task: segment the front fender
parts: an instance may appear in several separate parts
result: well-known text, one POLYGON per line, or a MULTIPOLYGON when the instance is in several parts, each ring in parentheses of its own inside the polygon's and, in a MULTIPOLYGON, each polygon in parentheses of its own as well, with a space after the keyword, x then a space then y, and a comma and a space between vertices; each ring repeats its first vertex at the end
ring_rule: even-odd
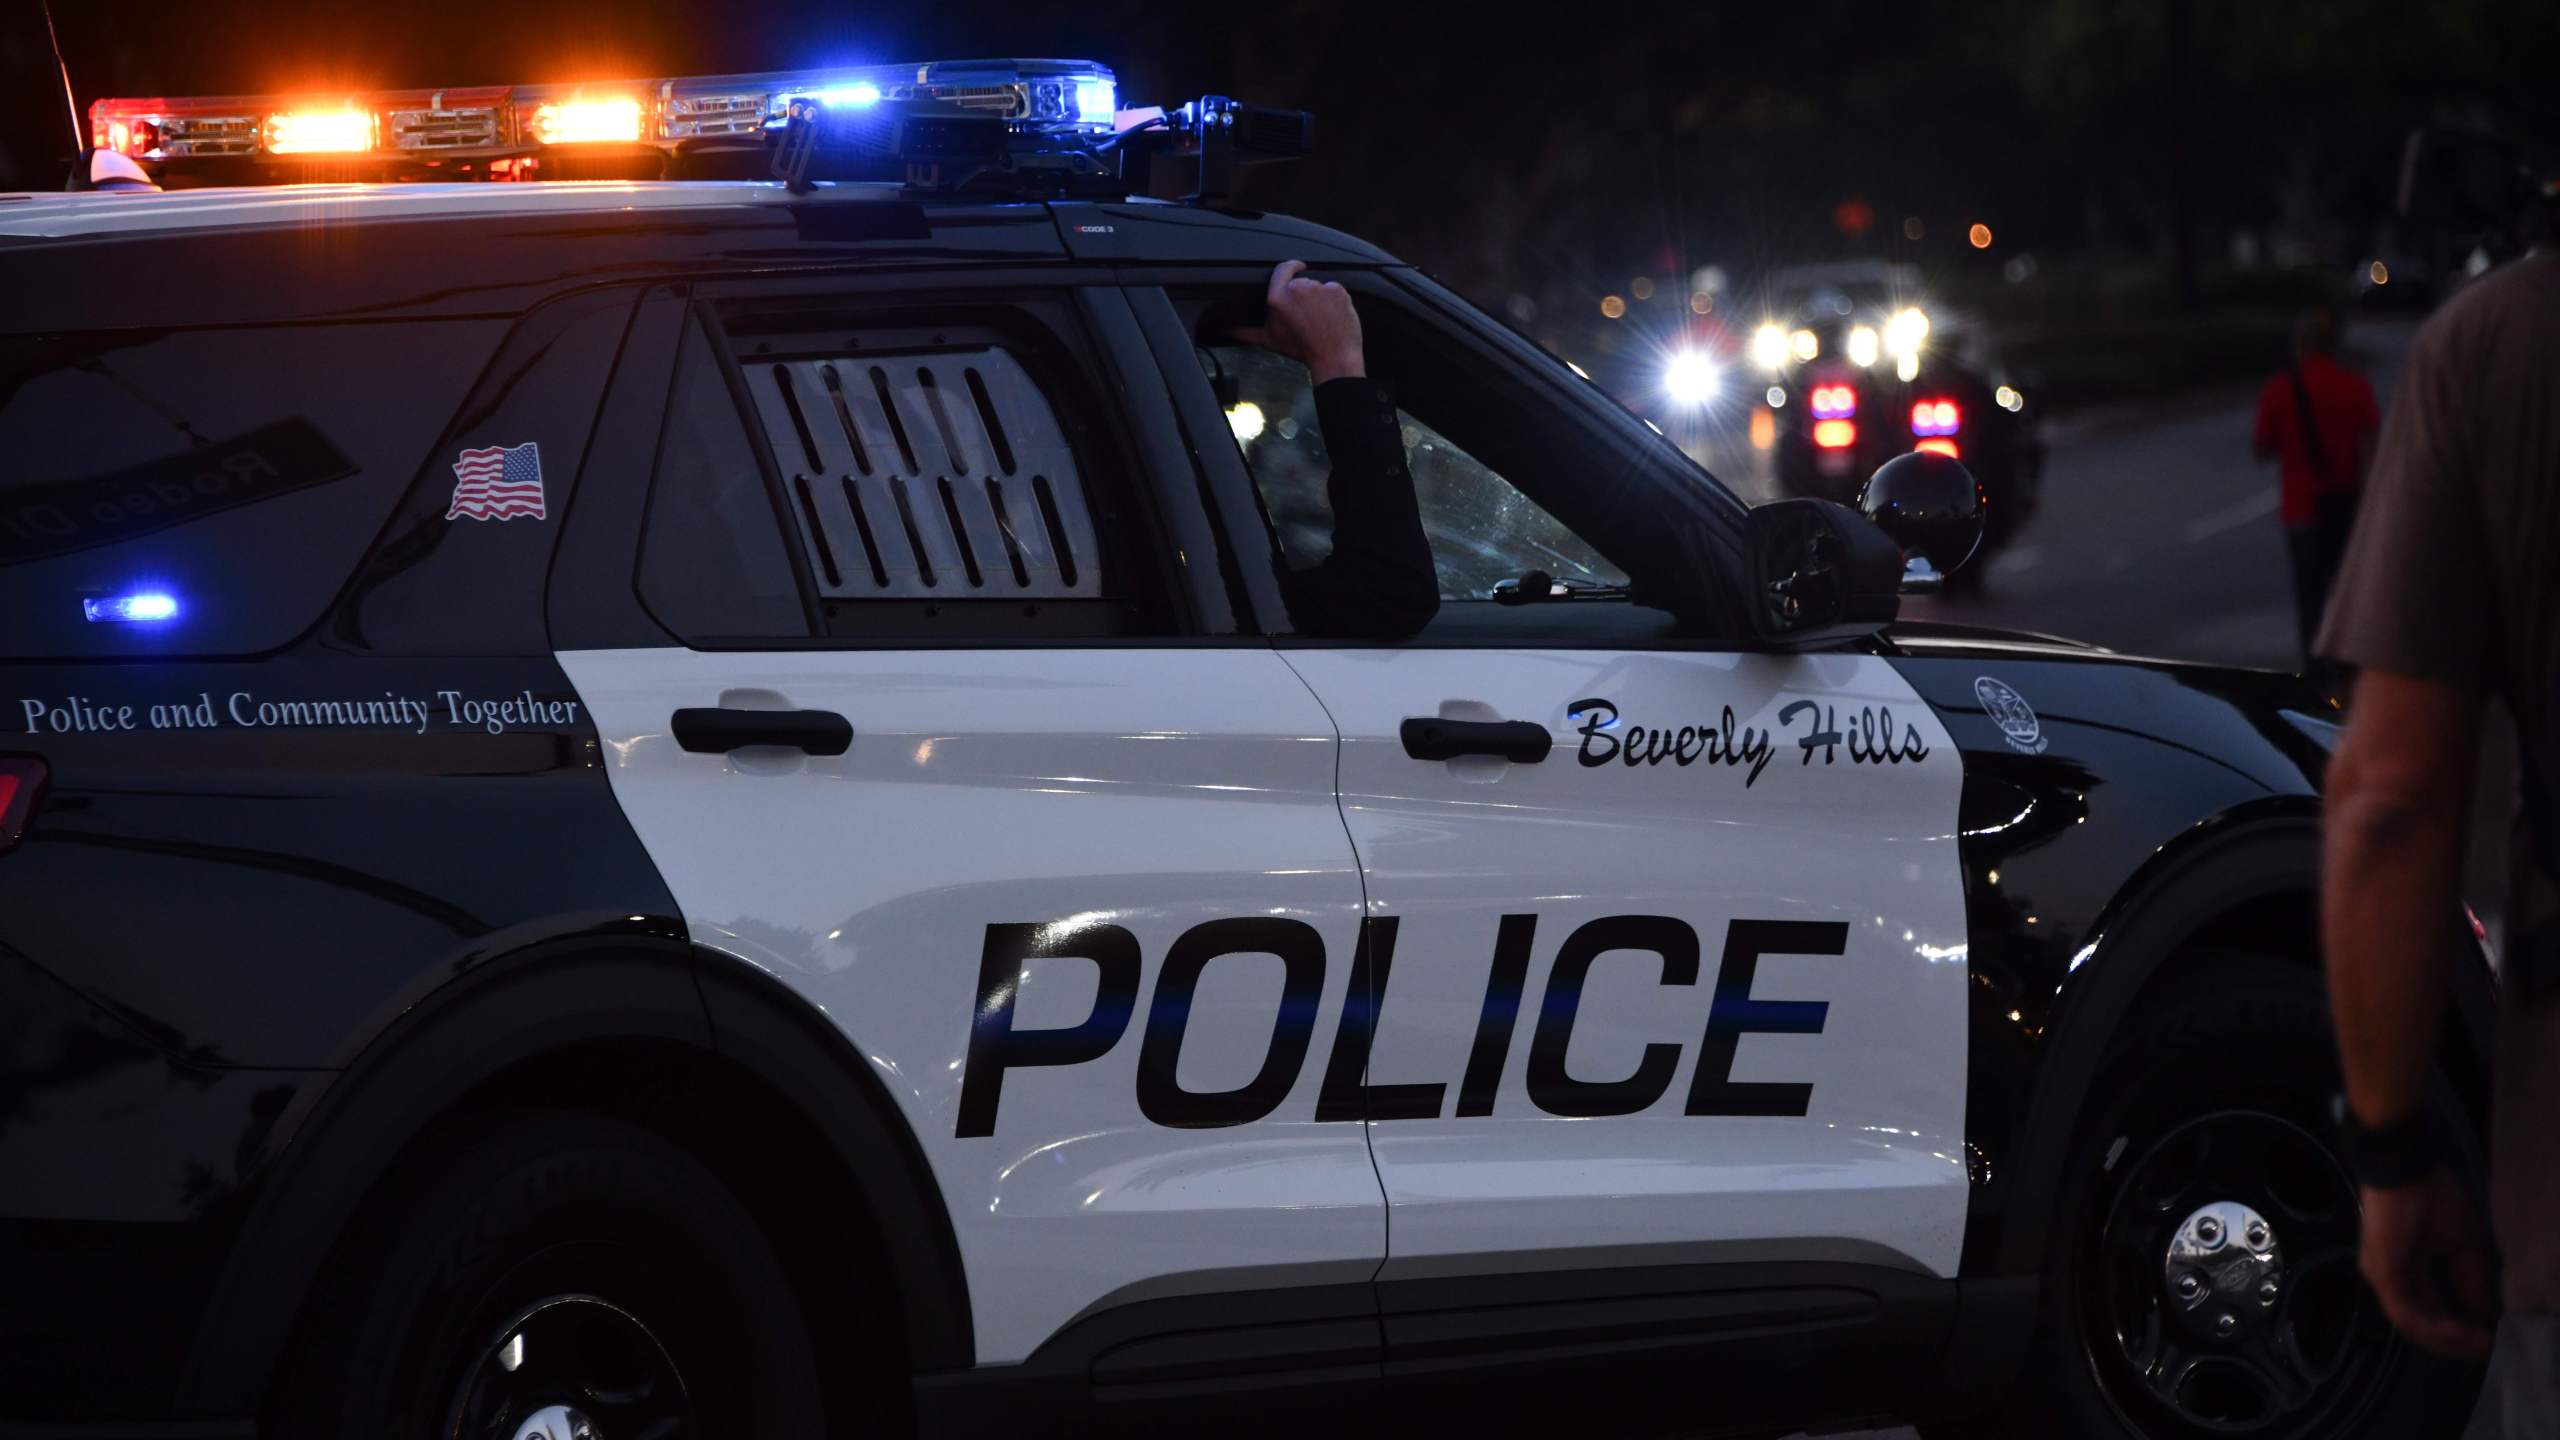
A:
MULTIPOLYGON (((1967 1142, 1975 1183, 1961 1273, 2029 1277, 2040 1271, 2068 1140, 2110 1042, 2163 970, 2195 938, 2247 916, 2252 939, 2316 968, 2319 788, 2327 751, 2294 716, 2325 717, 2328 705, 2297 677, 2126 659, 2102 651, 1935 627, 1897 637, 1896 665, 1935 709, 1966 757, 1959 848, 1966 877, 1971 989, 1967 1142)), ((2479 948, 2468 943, 2455 988, 2460 1026, 2476 1069, 2489 1050, 2495 989, 2479 948)))

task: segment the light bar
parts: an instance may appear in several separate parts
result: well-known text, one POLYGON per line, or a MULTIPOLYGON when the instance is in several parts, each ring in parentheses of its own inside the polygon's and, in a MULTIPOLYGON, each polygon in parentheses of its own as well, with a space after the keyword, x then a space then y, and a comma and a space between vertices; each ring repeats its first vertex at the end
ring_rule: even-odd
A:
POLYGON ((468 153, 497 147, 509 141, 511 91, 503 86, 390 93, 384 96, 386 149, 412 157, 431 157, 447 153, 468 153))
POLYGON ((1112 78, 1085 78, 1075 83, 1077 121, 1082 124, 1108 127, 1113 124, 1117 109, 1116 84, 1112 78))
POLYGON ((1923 399, 1914 402, 1911 413, 1912 430, 1915 436, 1924 437, 1953 435, 1958 432, 1961 412, 1957 403, 1948 399, 1923 399))
POLYGON ((146 162, 364 156, 427 163, 525 154, 552 147, 611 144, 690 148, 708 144, 761 145, 783 126, 795 101, 839 109, 868 107, 884 100, 934 101, 1003 120, 1014 135, 1056 136, 1082 146, 1111 136, 1118 104, 1116 77, 1108 67, 1080 60, 993 59, 555 85, 383 90, 347 94, 100 99, 90 109, 92 145, 146 162))
POLYGON ((280 154, 358 153, 373 149, 376 121, 375 114, 351 108, 333 110, 279 111, 266 117, 263 142, 267 152, 280 154))
POLYGON ((580 144, 606 142, 636 143, 642 138, 644 119, 642 102, 633 95, 603 98, 572 98, 536 103, 524 132, 527 139, 542 145, 580 144))

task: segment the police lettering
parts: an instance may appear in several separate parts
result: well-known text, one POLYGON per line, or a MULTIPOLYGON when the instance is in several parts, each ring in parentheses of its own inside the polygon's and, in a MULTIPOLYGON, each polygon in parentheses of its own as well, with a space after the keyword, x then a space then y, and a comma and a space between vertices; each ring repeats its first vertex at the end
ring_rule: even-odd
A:
POLYGON ((77 695, 68 697, 58 704, 36 699, 20 700, 27 733, 95 733, 134 730, 136 726, 135 707, 129 704, 101 704, 77 695))
MULTIPOLYGON (((1134 1090, 1138 1110, 1157 1125, 1213 1129, 1252 1123, 1273 1114, 1295 1087, 1311 1049, 1327 964, 1322 936, 1302 920, 1261 916, 1210 920, 1176 938, 1157 974, 1141 1036, 1134 1090), (1177 1076, 1199 983, 1210 967, 1240 956, 1277 957, 1284 968, 1280 997, 1250 1080, 1228 1091, 1187 1090, 1177 1076)), ((1092 1063, 1116 1049, 1137 1016, 1143 968, 1138 940, 1122 926, 1081 921, 990 924, 984 936, 955 1132, 957 1139, 992 1136, 1009 1072, 1092 1063), (1070 1026, 1025 1030, 1014 1025, 1017 992, 1033 964, 1090 963, 1097 973, 1090 1012, 1070 1026)), ((1601 955, 1632 950, 1658 956, 1660 985, 1694 987, 1702 975, 1697 932, 1677 917, 1630 915, 1595 918, 1568 934, 1557 951, 1533 1025, 1524 1078, 1530 1102, 1546 1113, 1572 1118, 1644 1112, 1663 1097, 1679 1067, 1681 1044, 1650 1042, 1627 1075, 1595 1078, 1568 1073, 1566 1058, 1586 979, 1601 955)), ((1729 924, 1683 1113, 1693 1116, 1803 1116, 1810 1106, 1811 1082, 1734 1081, 1731 1073, 1742 1034, 1821 1034, 1827 1002, 1758 1000, 1751 993, 1761 955, 1842 956, 1846 923, 1737 919, 1729 924)), ((1319 1121, 1435 1119, 1444 1113, 1445 1083, 1367 1084, 1369 1050, 1388 991, 1399 921, 1373 916, 1360 924, 1346 996, 1327 1057, 1314 1118, 1319 1121)), ((1516 1033, 1537 916, 1502 916, 1483 1003, 1453 1113, 1460 1118, 1490 1116, 1516 1033)))

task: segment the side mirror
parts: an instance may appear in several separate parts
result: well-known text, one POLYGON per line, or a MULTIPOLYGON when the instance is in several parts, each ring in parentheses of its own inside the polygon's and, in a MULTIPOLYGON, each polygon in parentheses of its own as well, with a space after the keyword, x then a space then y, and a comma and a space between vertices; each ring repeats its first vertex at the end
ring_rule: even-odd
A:
POLYGON ((1858 494, 1858 509, 1894 540, 1902 554, 1901 593, 1930 594, 1942 588, 1946 577, 1974 555, 1985 531, 1988 499, 1981 485, 1957 459, 1932 452, 1915 451, 1894 458, 1878 468, 1858 494))
POLYGON ((1800 498, 1768 502, 1749 511, 1748 538, 1754 628, 1763 641, 1791 648, 1873 633, 1896 618, 1903 563, 1892 537, 1849 508, 1828 500, 1800 498))

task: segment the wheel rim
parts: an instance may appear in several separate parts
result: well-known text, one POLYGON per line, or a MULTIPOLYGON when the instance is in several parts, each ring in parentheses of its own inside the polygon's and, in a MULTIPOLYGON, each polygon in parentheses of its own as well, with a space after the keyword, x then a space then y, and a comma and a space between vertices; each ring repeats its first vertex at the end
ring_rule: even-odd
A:
POLYGON ((697 1433, 690 1398, 674 1360, 652 1332, 630 1313, 592 1295, 555 1295, 524 1307, 497 1329, 472 1360, 455 1393, 445 1434, 455 1440, 672 1440, 697 1433))
POLYGON ((2399 1345, 2356 1275, 2355 1254, 2359 1217, 2354 1185, 2329 1148, 2293 1122, 2261 1111, 2227 1109, 2178 1125, 2126 1168, 2102 1226, 2083 1259, 2084 1338, 2102 1388, 2136 1433, 2157 1436, 2249 1436, 2272 1440, 2332 1432, 2374 1397, 2399 1345))

